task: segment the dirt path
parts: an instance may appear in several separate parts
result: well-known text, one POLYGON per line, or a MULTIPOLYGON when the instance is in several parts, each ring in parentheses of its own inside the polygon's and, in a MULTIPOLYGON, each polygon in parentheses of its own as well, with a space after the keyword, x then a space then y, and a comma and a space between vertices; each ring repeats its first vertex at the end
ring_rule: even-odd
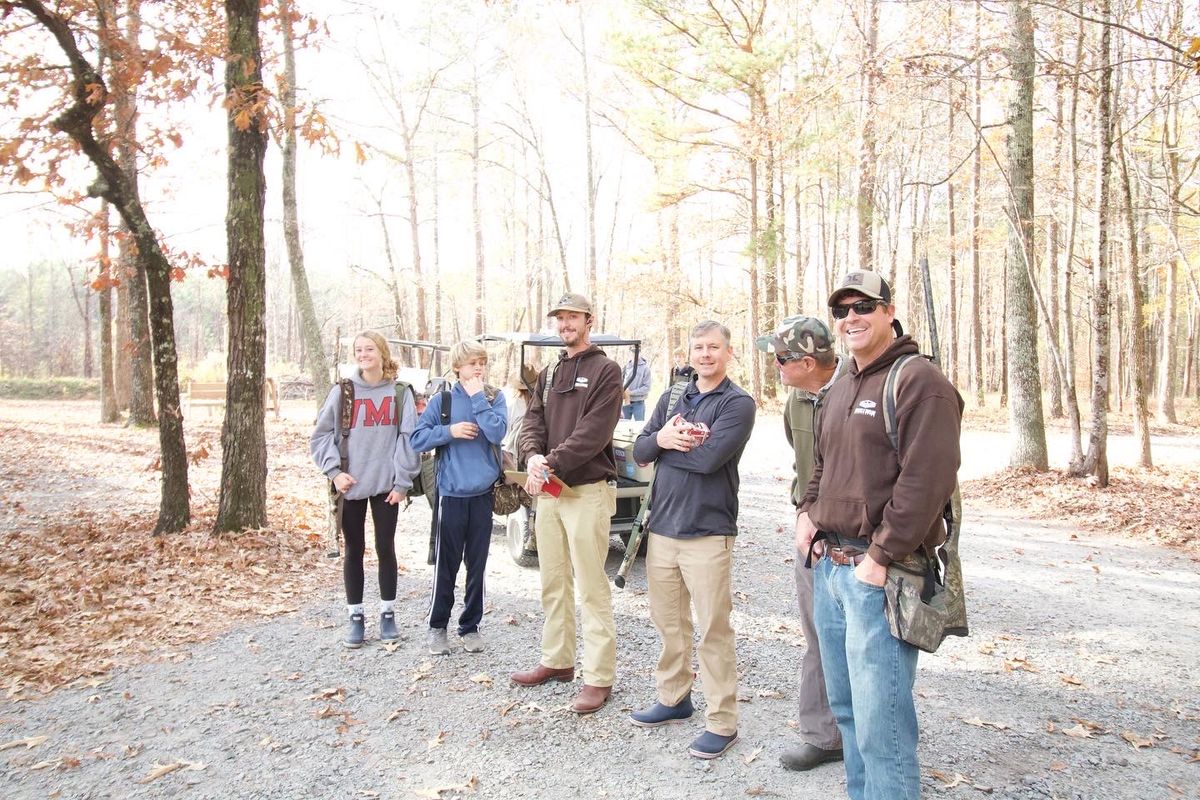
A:
MULTIPOLYGON (((401 518, 400 622, 406 639, 390 652, 376 643, 352 653, 337 645, 343 612, 335 569, 299 612, 233 628, 223 636, 191 648, 179 662, 148 663, 29 702, 0 701, 0 745, 25 740, 0 752, 0 797, 146 797, 579 797, 686 798, 761 796, 826 799, 845 795, 841 769, 831 766, 800 776, 779 769, 778 753, 794 741, 795 669, 804 642, 794 619, 786 460, 777 419, 763 418, 743 462, 742 526, 735 557, 735 613, 741 681, 741 741, 725 758, 705 764, 684 753, 701 722, 648 732, 629 726, 624 713, 653 699, 651 670, 659 647, 648 617, 640 562, 626 591, 614 591, 619 635, 617 692, 607 709, 582 720, 567 711, 571 688, 518 689, 508 685, 507 672, 534 663, 540 631, 537 574, 509 562, 498 528, 488 571, 487 653, 434 658, 423 654, 421 633, 429 580, 421 551, 428 512, 415 506, 401 518)), ((1040 798, 1174 798, 1200 795, 1200 689, 1194 654, 1200 651, 1200 579, 1193 557, 1109 536, 1082 535, 1052 521, 1032 521, 972 505, 969 497, 963 552, 973 634, 921 659, 918 681, 922 770, 928 796, 1040 798)), ((0 427, 19 425, 22 413, 0 406, 0 427)), ((0 491, 30 478, 0 473, 0 491)), ((144 462, 141 450, 124 457, 119 448, 105 458, 144 462)), ((0 532, 19 519, 8 511, 0 519, 0 532)), ((117 480, 109 492, 133 491, 117 480)), ((292 442, 303 436, 299 427, 286 433, 292 442)), ((121 431, 100 436, 123 442, 121 431)))

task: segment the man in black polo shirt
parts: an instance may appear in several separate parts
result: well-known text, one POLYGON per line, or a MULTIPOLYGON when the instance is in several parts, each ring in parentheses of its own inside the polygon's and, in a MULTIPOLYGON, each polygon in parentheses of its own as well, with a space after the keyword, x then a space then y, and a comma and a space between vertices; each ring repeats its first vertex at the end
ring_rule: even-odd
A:
POLYGON ((635 444, 634 455, 639 463, 657 462, 650 502, 647 572, 651 618, 664 642, 655 674, 659 702, 630 716, 633 725, 655 727, 689 718, 693 714, 691 652, 694 629, 690 604, 695 608, 695 625, 700 631, 698 655, 707 708, 705 732, 692 742, 688 753, 699 758, 716 758, 728 750, 737 739, 737 678, 730 581, 733 538, 737 532, 738 462, 751 433, 756 410, 754 400, 726 377, 727 367, 733 355, 729 329, 715 321, 700 322, 690 333, 690 360, 695 372, 674 408, 667 408, 670 393, 665 391, 635 444))

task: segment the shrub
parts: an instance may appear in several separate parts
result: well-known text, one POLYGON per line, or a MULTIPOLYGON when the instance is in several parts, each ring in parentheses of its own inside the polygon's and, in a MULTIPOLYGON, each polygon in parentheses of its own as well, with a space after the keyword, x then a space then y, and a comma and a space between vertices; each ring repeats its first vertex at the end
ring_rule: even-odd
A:
POLYGON ((100 395, 99 380, 94 378, 63 377, 40 379, 12 378, 0 378, 0 397, 13 399, 36 400, 63 399, 73 400, 98 399, 100 395))

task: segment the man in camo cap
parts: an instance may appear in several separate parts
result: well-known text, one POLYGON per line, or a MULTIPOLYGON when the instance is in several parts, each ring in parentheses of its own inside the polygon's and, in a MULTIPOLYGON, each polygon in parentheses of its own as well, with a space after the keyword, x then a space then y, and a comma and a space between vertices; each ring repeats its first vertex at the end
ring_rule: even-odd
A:
MULTIPOLYGON (((786 318, 774 333, 756 338, 756 348, 774 354, 782 383, 791 388, 784 412, 784 432, 794 451, 794 478, 791 488, 792 505, 798 506, 813 472, 814 437, 820 404, 830 386, 843 372, 843 361, 834 351, 834 337, 824 322, 813 317, 798 315, 786 318)), ((796 586, 801 626, 807 646, 801 661, 798 712, 799 745, 785 750, 781 756, 781 765, 789 770, 804 771, 842 758, 841 737, 828 703, 817 636, 813 618, 813 574, 803 566, 806 554, 797 551, 794 561, 796 586)))

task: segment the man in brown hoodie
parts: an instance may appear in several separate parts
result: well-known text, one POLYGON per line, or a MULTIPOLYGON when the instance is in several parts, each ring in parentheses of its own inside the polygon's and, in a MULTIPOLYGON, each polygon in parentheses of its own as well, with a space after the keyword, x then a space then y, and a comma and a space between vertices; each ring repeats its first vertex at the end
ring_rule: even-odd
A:
POLYGON ((890 287, 877 273, 861 270, 848 273, 828 300, 835 328, 852 357, 848 374, 833 384, 826 397, 817 435, 814 473, 798 509, 796 536, 798 549, 820 559, 814 566, 814 613, 828 698, 842 736, 848 793, 852 800, 905 800, 919 798, 918 732, 913 693, 918 649, 891 636, 884 609, 884 587, 888 565, 910 556, 923 557, 946 538, 941 512, 954 489, 959 461, 959 433, 963 401, 957 392, 935 366, 923 359, 912 360, 895 385, 897 446, 890 442, 883 423, 884 385, 893 361, 918 349, 910 336, 893 336, 894 309, 890 287))
POLYGON ((531 687, 551 681, 573 681, 576 655, 575 594, 581 604, 584 637, 583 686, 570 708, 581 715, 599 710, 607 701, 615 676, 615 630, 609 582, 603 567, 608 553, 610 518, 615 512, 616 464, 611 435, 622 411, 621 367, 590 342, 592 311, 588 298, 568 292, 550 309, 566 349, 560 360, 543 371, 530 398, 519 444, 529 476, 525 489, 538 498, 535 526, 545 618, 540 661, 533 669, 512 673, 512 682, 531 687), (571 495, 553 496, 542 492, 553 475, 572 488, 571 495))

